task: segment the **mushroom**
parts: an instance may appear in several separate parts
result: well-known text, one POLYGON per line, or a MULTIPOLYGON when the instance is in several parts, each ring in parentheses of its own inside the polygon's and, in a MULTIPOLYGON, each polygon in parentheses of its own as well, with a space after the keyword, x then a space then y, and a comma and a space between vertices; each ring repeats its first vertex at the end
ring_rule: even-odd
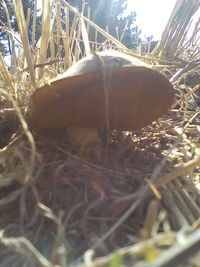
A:
MULTIPOLYGON (((169 110, 174 100, 174 90, 171 84, 163 75, 149 67, 141 61, 133 57, 117 51, 104 51, 94 53, 82 59, 76 63, 65 72, 57 78, 52 80, 47 84, 35 91, 31 98, 31 106, 29 112, 29 119, 31 127, 37 132, 48 132, 55 129, 61 128, 66 128, 71 129, 72 135, 76 136, 75 131, 79 135, 78 140, 82 135, 79 133, 84 132, 83 139, 91 132, 94 137, 98 130, 104 129, 111 130, 131 131, 135 129, 139 129, 151 123, 169 110)), ((84 142, 81 139, 80 143, 84 142)))

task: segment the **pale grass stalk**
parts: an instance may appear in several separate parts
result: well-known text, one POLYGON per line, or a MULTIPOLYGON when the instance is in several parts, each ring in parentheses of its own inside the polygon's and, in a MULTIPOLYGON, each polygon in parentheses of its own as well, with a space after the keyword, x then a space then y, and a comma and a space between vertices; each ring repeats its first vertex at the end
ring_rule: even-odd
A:
POLYGON ((98 32, 95 28, 95 37, 96 49, 96 51, 98 46, 97 45, 98 41, 97 43, 98 39, 98 32))
POLYGON ((77 40, 80 39, 81 35, 82 29, 81 17, 83 17, 85 6, 85 1, 83 0, 82 2, 82 6, 81 13, 77 12, 79 13, 78 20, 78 27, 77 32, 76 39, 75 41, 77 45, 76 44, 74 55, 75 53, 75 60, 77 61, 79 60, 81 51, 80 44, 77 40))
POLYGON ((87 57, 90 53, 91 54, 89 39, 88 33, 87 30, 83 17, 85 9, 85 3, 86 5, 85 1, 83 1, 82 6, 81 16, 79 17, 80 21, 81 31, 82 36, 85 50, 85 54, 87 57))
POLYGON ((170 57, 174 56, 175 52, 176 52, 179 45, 180 45, 181 41, 184 37, 184 32, 188 33, 187 32, 188 30, 188 26, 191 20, 191 18, 195 12, 196 8, 197 7, 193 6, 191 8, 191 5, 188 1, 184 7, 184 13, 182 14, 178 14, 177 18, 177 22, 179 23, 176 27, 176 39, 175 37, 170 53, 171 51, 170 57))
POLYGON ((200 34, 197 39, 197 33, 200 29, 200 18, 199 18, 195 25, 192 36, 193 36, 193 41, 195 37, 196 38, 195 42, 197 43, 197 42, 200 38, 200 34))
POLYGON ((170 57, 174 57, 175 54, 179 46, 185 41, 185 37, 188 30, 188 26, 193 16, 196 12, 200 6, 200 2, 197 0, 191 1, 177 0, 171 15, 165 29, 160 42, 158 46, 154 49, 153 53, 158 55, 161 57, 166 56, 170 57))
POLYGON ((81 31, 84 44, 86 56, 90 55, 91 53, 89 40, 87 32, 84 21, 82 16, 80 17, 81 27, 81 31))
MULTIPOLYGON (((176 186, 176 187, 183 188, 179 191, 180 193, 180 194, 185 202, 188 206, 190 210, 191 214, 193 214, 193 216, 197 219, 199 218, 200 220, 200 207, 197 205, 199 204, 194 201, 196 200, 192 198, 188 192, 184 187, 180 180, 176 179, 174 182, 176 186)), ((193 186, 194 188, 194 185, 193 186)))
MULTIPOLYGON (((66 37, 65 39, 63 38, 65 53, 64 70, 64 71, 68 69, 68 68, 71 64, 70 47, 70 43, 69 34, 70 30, 69 19, 69 8, 67 7, 65 7, 65 27, 66 37)), ((64 36, 64 31, 63 34, 64 36)))
POLYGON ((6 17, 6 22, 8 29, 9 40, 11 44, 11 50, 12 48, 11 55, 11 71, 14 71, 16 67, 16 60, 17 58, 15 48, 15 40, 13 36, 11 22, 10 16, 8 11, 7 6, 4 0, 1 2, 3 3, 1 3, 4 9, 4 10, 6 17))
POLYGON ((22 43, 23 48, 23 52, 29 69, 30 74, 31 82, 34 88, 36 86, 35 82, 35 78, 34 63, 32 57, 28 39, 28 35, 27 30, 26 23, 24 15, 23 10, 22 0, 13 0, 14 4, 15 12, 19 30, 20 35, 22 43))
POLYGON ((15 89, 12 82, 10 75, 10 73, 8 71, 6 67, 2 56, 0 52, 0 71, 4 79, 4 81, 6 85, 7 91, 12 94, 15 94, 15 89))
MULTIPOLYGON (((119 40, 121 43, 124 37, 124 35, 128 25, 128 21, 127 21, 123 30, 121 37, 119 37, 119 40)), ((118 34, 119 36, 119 33, 118 34)))
POLYGON ((37 266, 44 267, 53 267, 53 265, 37 250, 29 240, 24 237, 16 237, 18 238, 10 237, 5 237, 4 235, 4 231, 1 230, 0 233, 0 243, 7 247, 12 251, 15 252, 20 253, 27 256, 27 255, 34 260, 37 264, 37 266))
POLYGON ((74 53, 75 57, 75 61, 78 61, 79 59, 80 51, 79 46, 79 42, 76 40, 80 39, 81 35, 81 23, 79 18, 79 20, 77 32, 77 36, 74 36, 76 45, 74 53))
POLYGON ((83 51, 82 51, 80 46, 80 42, 78 42, 78 41, 75 36, 75 40, 74 40, 76 44, 76 48, 74 53, 75 57, 75 61, 77 61, 83 57, 84 57, 83 51), (76 58, 75 51, 77 54, 78 58, 76 58))
POLYGON ((178 8, 179 10, 180 6, 181 3, 177 0, 174 7, 171 15, 165 27, 165 29, 162 35, 161 41, 160 42, 156 47, 153 52, 153 53, 157 53, 159 57, 163 56, 161 54, 166 42, 167 42, 168 37, 172 23, 173 20, 176 14, 178 8))
POLYGON ((120 40, 119 35, 119 27, 117 26, 116 25, 115 30, 117 38, 117 40, 120 40))
POLYGON ((161 206, 160 204, 160 200, 156 199, 152 199, 148 207, 147 213, 145 217, 144 226, 142 232, 143 239, 151 238, 152 234, 153 227, 156 222, 159 215, 160 210, 161 206))
MULTIPOLYGON (((175 57, 177 57, 186 50, 189 49, 190 46, 194 46, 196 42, 197 45, 198 43, 198 42, 200 38, 199 36, 197 39, 198 33, 199 31, 200 33, 200 27, 199 29, 200 22, 200 18, 196 23, 192 34, 188 41, 184 44, 184 42, 182 42, 182 48, 177 51, 175 57)), ((195 58, 195 55, 192 57, 195 58)))
POLYGON ((192 20, 191 20, 186 27, 184 34, 183 32, 183 37, 182 35, 179 43, 179 47, 183 47, 185 41, 187 37, 189 29, 191 28, 192 20))
MULTIPOLYGON (((117 251, 117 253, 121 255, 121 257, 126 258, 127 255, 127 259, 128 258, 132 256, 134 258, 140 255, 145 255, 145 250, 146 252, 149 248, 149 251, 154 251, 157 246, 170 247, 176 244, 177 242, 177 237, 175 233, 173 232, 169 232, 167 233, 158 233, 155 237, 145 240, 143 240, 127 247, 119 248, 117 251)), ((102 257, 98 257, 94 259, 92 257, 90 265, 85 262, 85 256, 87 255, 84 255, 84 262, 79 263, 76 267, 86 267, 90 266, 94 267, 113 266, 112 263, 113 258, 115 257, 116 253, 116 251, 112 251, 111 253, 106 255, 102 257)), ((147 266, 146 264, 144 265, 144 259, 143 262, 138 264, 136 262, 135 266, 147 266)), ((86 250, 85 254, 89 252, 93 252, 95 251, 86 250)), ((160 266, 162 265, 158 265, 156 266, 160 266)), ((150 264, 149 262, 148 267, 150 264)), ((151 267, 153 266, 152 264, 151 267)))
MULTIPOLYGON (((83 17, 84 21, 88 23, 89 25, 95 29, 104 36, 116 45, 116 47, 127 50, 127 47, 125 46, 112 36, 109 34, 104 30, 98 26, 89 19, 84 16, 83 17)), ((68 3, 64 0, 61 0, 61 4, 62 3, 66 6, 68 6, 70 10, 74 12, 74 14, 76 14, 79 18, 80 16, 80 14, 77 9, 73 7, 68 3)))
MULTIPOLYGON (((106 26, 106 30, 109 35, 109 29, 107 24, 106 26)), ((107 41, 110 47, 111 43, 109 39, 108 39, 107 41)))
POLYGON ((160 42, 156 48, 154 49, 153 53, 159 56, 160 57, 167 56, 171 58, 174 57, 177 51, 179 46, 185 41, 185 37, 187 33, 188 29, 188 26, 190 23, 194 14, 196 13, 200 6, 200 4, 199 0, 188 1, 182 0, 177 0, 171 15, 163 33, 162 38, 160 42))
POLYGON ((57 49, 57 55, 60 55, 61 49, 60 43, 62 36, 61 18, 61 6, 60 2, 56 2, 56 23, 57 35, 60 36, 61 36, 61 38, 57 37, 56 39, 57 49))
MULTIPOLYGON (((49 43, 51 54, 50 53, 50 58, 55 59, 56 55, 56 40, 55 36, 52 31, 54 23, 55 23, 56 16, 55 11, 53 17, 51 20, 51 26, 50 28, 51 30, 49 38, 49 43)), ((53 67, 54 65, 54 69, 56 69, 56 65, 54 63, 53 67)), ((60 37, 61 39, 61 36, 60 37)))
POLYGON ((71 63, 72 65, 75 61, 75 59, 74 50, 73 52, 74 48, 74 45, 76 37, 76 32, 74 32, 71 40, 72 40, 70 48, 71 63))
POLYGON ((81 15, 84 15, 85 8, 86 2, 85 4, 85 0, 82 1, 81 15))
MULTIPOLYGON (((76 15, 75 13, 74 15, 71 28, 70 35, 70 54, 72 59, 73 52, 73 48, 76 36, 76 29, 78 21, 78 17, 76 15)), ((73 59, 72 60, 73 62, 73 59)))
MULTIPOLYGON (((50 46, 51 58, 53 58, 54 60, 55 56, 55 48, 54 37, 52 36, 50 36, 49 43, 50 46)), ((55 64, 54 67, 55 69, 55 64)))
MULTIPOLYGON (((192 212, 188 205, 188 200, 186 203, 185 201, 180 193, 180 191, 178 190, 176 190, 176 180, 173 182, 168 184, 167 186, 167 190, 172 190, 172 194, 173 196, 174 202, 182 213, 186 220, 189 224, 189 225, 193 224, 196 220, 195 216, 192 212)), ((200 208, 199 211, 199 216, 197 218, 200 216, 200 208)))
POLYGON ((32 9, 28 8, 27 13, 26 24, 27 32, 28 34, 28 31, 30 23, 31 10, 32 9))
MULTIPOLYGON (((42 11, 42 31, 40 41, 40 45, 39 62, 37 63, 41 64, 45 62, 46 61, 47 51, 48 48, 50 35, 52 27, 51 19, 52 3, 54 1, 50 0, 49 1, 43 0, 42 11)), ((41 68, 42 69, 38 69, 38 77, 41 78, 43 74, 43 69, 41 68)))
MULTIPOLYGON (((87 17, 90 21, 91 17, 91 9, 92 8, 88 7, 87 17)), ((87 32, 89 36, 90 27, 90 25, 88 22, 87 25, 87 32)))
POLYGON ((78 20, 78 18, 75 13, 74 15, 71 28, 70 35, 70 39, 73 39, 74 37, 74 33, 75 33, 78 20))
MULTIPOLYGON (((196 49, 196 50, 193 56, 193 59, 196 59, 200 57, 200 50, 197 46, 196 49)), ((199 39, 200 41, 200 38, 199 39)))
POLYGON ((200 150, 199 150, 194 158, 194 159, 191 160, 185 163, 181 166, 176 169, 155 182, 155 186, 158 187, 163 186, 161 185, 168 184, 170 182, 175 180, 180 176, 184 174, 190 170, 194 169, 195 167, 200 166, 200 150))
POLYGON ((36 37, 36 26, 37 12, 37 2, 38 4, 37 0, 35 0, 35 2, 33 14, 33 18, 32 31, 32 44, 33 48, 35 45, 36 39, 35 41, 36 37))
MULTIPOLYGON (((83 36, 82 28, 82 24, 81 17, 83 18, 84 11, 85 5, 85 1, 83 1, 82 4, 82 10, 80 14, 79 12, 79 20, 76 39, 77 47, 76 45, 75 50, 75 58, 77 62, 79 59, 80 51, 81 53, 80 45, 81 44, 77 43, 77 40, 80 39, 81 35, 81 32, 83 36)), ((85 41, 84 44, 85 46, 85 41)), ((88 49, 87 45, 86 46, 88 49)), ((84 33, 85 35, 85 32, 84 33)))

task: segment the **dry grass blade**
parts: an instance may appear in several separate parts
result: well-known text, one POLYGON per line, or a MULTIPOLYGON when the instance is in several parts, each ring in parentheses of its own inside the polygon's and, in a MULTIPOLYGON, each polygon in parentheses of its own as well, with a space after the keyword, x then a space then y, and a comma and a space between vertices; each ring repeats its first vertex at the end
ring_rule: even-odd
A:
POLYGON ((81 31, 83 39, 85 49, 86 55, 87 57, 90 53, 91 54, 90 46, 89 41, 88 35, 85 25, 84 20, 82 15, 80 18, 81 27, 81 31))
MULTIPOLYGON (((189 257, 194 255, 198 250, 200 242, 200 231, 198 230, 188 236, 182 236, 182 242, 177 242, 176 236, 172 233, 166 234, 165 236, 158 234, 155 238, 147 240, 133 246, 127 247, 128 248, 119 249, 118 252, 122 257, 123 261, 126 261, 126 256, 128 257, 132 256, 135 259, 136 256, 143 257, 149 257, 148 254, 151 253, 156 253, 158 257, 155 261, 147 263, 148 265, 141 261, 136 266, 142 266, 159 267, 164 266, 168 267, 177 265, 177 263, 182 263, 184 258, 185 262, 189 257), (155 249, 160 246, 171 246, 164 251, 155 249)), ((111 263, 115 255, 114 253, 101 258, 98 258, 94 260, 90 259, 90 264, 95 267, 106 266, 111 263)), ((82 263, 76 266, 79 267, 84 267, 88 266, 87 263, 82 263)))
MULTIPOLYGON (((100 33, 113 43, 120 49, 124 49, 127 50, 127 47, 125 46, 120 42, 112 36, 98 26, 90 20, 87 18, 83 16, 84 21, 86 22, 100 33)), ((77 10, 77 9, 73 7, 64 0, 61 0, 62 3, 68 7, 69 7, 69 9, 73 11, 77 16, 80 16, 80 14, 77 10)))
MULTIPOLYGON (((87 17, 90 21, 91 19, 91 9, 92 8, 88 7, 88 12, 87 17)), ((89 23, 87 23, 87 32, 89 36, 90 27, 89 23)))
POLYGON ((45 267, 51 267, 52 265, 47 259, 43 257, 39 251, 34 247, 30 241, 23 237, 15 238, 8 238, 4 237, 4 234, 2 230, 0 233, 0 243, 1 243, 6 246, 12 250, 25 255, 31 258, 36 262, 37 262, 38 266, 45 267))
POLYGON ((200 62, 200 60, 195 60, 190 62, 182 69, 177 71, 179 72, 176 72, 170 80, 171 83, 174 84, 180 79, 182 75, 190 70, 194 69, 199 66, 200 62))
POLYGON ((188 171, 195 168, 195 167, 200 166, 200 149, 198 152, 197 150, 196 156, 191 161, 187 162, 180 167, 176 169, 171 173, 168 174, 157 181, 156 181, 155 185, 158 187, 168 183, 176 179, 180 176, 187 172, 188 171))
POLYGON ((199 0, 189 1, 181 0, 177 0, 171 15, 165 29, 163 33, 162 38, 158 46, 154 49, 153 53, 157 55, 159 55, 159 57, 167 56, 170 58, 174 57, 180 44, 184 42, 182 41, 184 40, 188 30, 188 28, 192 18, 199 8, 200 4, 199 0))
MULTIPOLYGON (((119 253, 125 260, 127 255, 127 257, 133 256, 133 258, 138 257, 145 256, 146 250, 150 249, 154 250, 156 246, 163 246, 167 247, 172 245, 175 244, 176 240, 176 236, 172 231, 171 233, 165 234, 159 234, 154 238, 149 239, 128 247, 119 249, 118 248, 117 253, 119 253)), ((95 267, 100 267, 109 266, 109 265, 112 261, 113 257, 114 257, 116 252, 112 252, 114 253, 109 254, 104 257, 100 257, 95 259, 91 261, 91 265, 95 267)), ((88 267, 87 263, 81 263, 76 266, 78 267, 88 267)), ((143 266, 144 262, 140 265, 138 266, 143 266)))
MULTIPOLYGON (((52 26, 52 22, 51 20, 52 16, 51 11, 52 13, 52 5, 53 1, 51 0, 47 1, 43 0, 42 15, 42 30, 41 37, 39 42, 40 48, 38 63, 40 64, 44 63, 47 59, 46 57, 47 55, 47 51, 49 43, 50 34, 52 26)), ((40 69, 39 72, 39 78, 43 77, 42 76, 42 69, 40 69)))
POLYGON ((0 71, 4 79, 5 84, 7 89, 8 89, 8 92, 14 94, 15 92, 15 91, 10 75, 6 67, 2 56, 0 52, 0 71))
POLYGON ((34 72, 35 74, 34 67, 34 62, 33 62, 30 48, 28 38, 27 27, 23 11, 23 7, 22 2, 21 0, 13 0, 14 2, 15 11, 18 25, 21 39, 23 48, 23 50, 26 60, 29 69, 31 80, 33 87, 35 87, 35 77, 34 72))
POLYGON ((35 142, 33 137, 23 116, 22 113, 17 104, 13 98, 9 93, 4 90, 0 89, 0 93, 6 96, 10 101, 15 109, 20 122, 24 132, 25 136, 26 136, 30 146, 31 150, 30 161, 28 166, 26 166, 26 173, 24 178, 22 178, 21 182, 25 184, 29 182, 32 178, 33 172, 35 166, 36 150, 35 142))
POLYGON ((69 8, 67 7, 65 7, 65 20, 66 30, 65 28, 66 35, 66 39, 63 38, 65 52, 65 56, 64 71, 67 70, 67 69, 71 64, 70 47, 70 41, 69 36, 70 38, 70 33, 69 16, 69 8))
POLYGON ((193 256, 198 250, 199 252, 200 240, 200 230, 198 230, 183 239, 181 243, 175 245, 164 252, 156 261, 149 265, 151 267, 158 267, 165 266, 167 267, 174 266, 181 263, 185 262, 188 257, 193 256))
POLYGON ((30 25, 30 22, 31 10, 32 9, 28 8, 27 13, 26 23, 27 27, 27 33, 30 25))
POLYGON ((146 216, 144 225, 142 233, 143 238, 146 239, 151 237, 153 228, 158 217, 161 206, 160 208, 160 201, 156 199, 151 201, 149 206, 148 209, 146 216))
POLYGON ((57 54, 60 54, 61 50, 60 42, 61 40, 62 33, 61 18, 61 7, 60 2, 56 2, 56 23, 57 33, 57 37, 55 41, 57 48, 57 54))
POLYGON ((81 15, 79 19, 80 19, 81 28, 81 32, 82 36, 85 49, 85 53, 87 57, 88 56, 91 54, 90 45, 89 41, 88 32, 86 28, 83 16, 85 8, 85 1, 83 1, 82 6, 82 10, 81 15))
POLYGON ((77 17, 77 31, 75 36, 74 34, 74 41, 76 45, 75 44, 75 49, 74 53, 75 57, 75 61, 77 61, 82 57, 85 55, 83 54, 82 53, 79 40, 81 39, 81 22, 80 17, 77 17))
POLYGON ((34 49, 35 44, 36 30, 36 26, 37 12, 37 2, 38 4, 37 0, 35 0, 35 2, 33 14, 33 18, 32 31, 32 43, 34 49))
MULTIPOLYGON (((188 206, 190 210, 191 214, 193 214, 196 219, 197 217, 197 222, 199 218, 200 220, 200 209, 188 192, 184 188, 180 191, 180 196, 181 194, 182 198, 188 206)), ((181 188, 182 184, 181 184, 180 180, 177 180, 174 182, 177 187, 181 188)))
POLYGON ((10 17, 5 1, 3 0, 2 3, 1 3, 4 9, 6 16, 6 21, 7 19, 6 23, 8 28, 9 39, 11 44, 12 55, 11 53, 11 70, 14 70, 16 66, 16 62, 17 58, 15 48, 15 42, 12 32, 11 22, 10 17))

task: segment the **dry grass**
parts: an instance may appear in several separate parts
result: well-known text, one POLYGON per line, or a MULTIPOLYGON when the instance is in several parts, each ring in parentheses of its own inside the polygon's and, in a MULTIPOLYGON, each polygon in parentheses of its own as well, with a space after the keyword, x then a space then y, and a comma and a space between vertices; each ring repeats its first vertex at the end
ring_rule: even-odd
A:
MULTIPOLYGON (((111 132, 108 145, 105 149, 103 159, 82 155, 65 136, 55 140, 33 136, 29 130, 24 116, 30 96, 37 87, 68 68, 71 64, 91 51, 111 48, 133 54, 122 44, 96 25, 83 15, 87 13, 83 4, 82 14, 64 1, 43 1, 42 32, 39 42, 35 43, 36 18, 34 18, 32 39, 33 45, 29 48, 26 30, 27 22, 22 14, 21 1, 17 0, 15 8, 21 39, 19 57, 16 56, 15 36, 8 22, 7 28, 12 45, 12 62, 16 67, 8 70, 1 55, 0 60, 1 79, 0 84, 1 101, 0 174, 1 209, 0 230, 0 255, 1 267, 12 266, 113 266, 174 266, 182 259, 182 266, 198 266, 199 256, 196 252, 199 246, 200 234, 200 200, 199 196, 200 180, 200 144, 199 112, 200 70, 197 62, 190 62, 190 58, 182 60, 151 55, 136 55, 164 73, 170 79, 176 89, 176 103, 171 111, 157 122, 133 133, 129 133, 126 138, 118 131, 111 132), (103 43, 97 43, 97 35, 103 35, 105 39, 103 43), (87 37, 93 32, 94 41, 87 37), (194 77, 198 77, 196 83, 194 77)), ((177 52, 181 58, 183 49, 185 54, 189 48, 178 46, 177 52)), ((196 58, 195 50, 192 58, 196 58)))
POLYGON ((163 57, 167 57, 171 58, 180 56, 179 57, 187 60, 189 58, 190 61, 194 60, 199 58, 200 50, 199 44, 200 18, 196 23, 193 27, 193 31, 188 40, 189 31, 191 28, 192 21, 195 14, 195 12, 197 16, 197 12, 200 6, 200 2, 197 0, 192 1, 178 0, 175 5, 162 36, 162 40, 154 50, 154 54, 163 57))

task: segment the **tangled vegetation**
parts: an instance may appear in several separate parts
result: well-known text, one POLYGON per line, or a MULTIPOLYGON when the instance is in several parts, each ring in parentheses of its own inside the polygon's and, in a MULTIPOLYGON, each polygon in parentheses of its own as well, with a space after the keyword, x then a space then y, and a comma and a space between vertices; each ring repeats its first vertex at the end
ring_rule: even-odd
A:
POLYGON ((4 58, 0 54, 0 90, 1 96, 0 135, 0 205, 1 209, 0 230, 0 261, 2 267, 11 266, 113 266, 198 266, 200 254, 198 250, 200 243, 200 116, 200 65, 199 20, 194 27, 193 34, 187 39, 188 26, 193 16, 200 7, 199 1, 192 1, 188 7, 188 1, 177 1, 160 43, 151 53, 137 53, 129 49, 118 40, 92 22, 86 15, 88 11, 83 8, 81 14, 64 0, 43 1, 41 35, 38 42, 34 42, 36 25, 36 6, 32 26, 32 45, 28 45, 28 20, 24 19, 22 0, 13 0, 20 36, 20 42, 16 37, 9 22, 9 14, 4 3, 8 23, 4 27, 8 33, 11 46, 11 67, 6 66, 4 58), (84 56, 103 49, 113 49, 135 56, 166 76, 176 89, 176 100, 170 112, 143 129, 123 134, 118 131, 112 131, 102 159, 84 155, 72 145, 67 135, 52 139, 38 136, 30 131, 26 114, 30 97, 36 89, 66 70, 71 65, 84 56), (102 42, 98 42, 98 35, 102 36, 102 42), (93 39, 88 38, 92 32, 93 39))

